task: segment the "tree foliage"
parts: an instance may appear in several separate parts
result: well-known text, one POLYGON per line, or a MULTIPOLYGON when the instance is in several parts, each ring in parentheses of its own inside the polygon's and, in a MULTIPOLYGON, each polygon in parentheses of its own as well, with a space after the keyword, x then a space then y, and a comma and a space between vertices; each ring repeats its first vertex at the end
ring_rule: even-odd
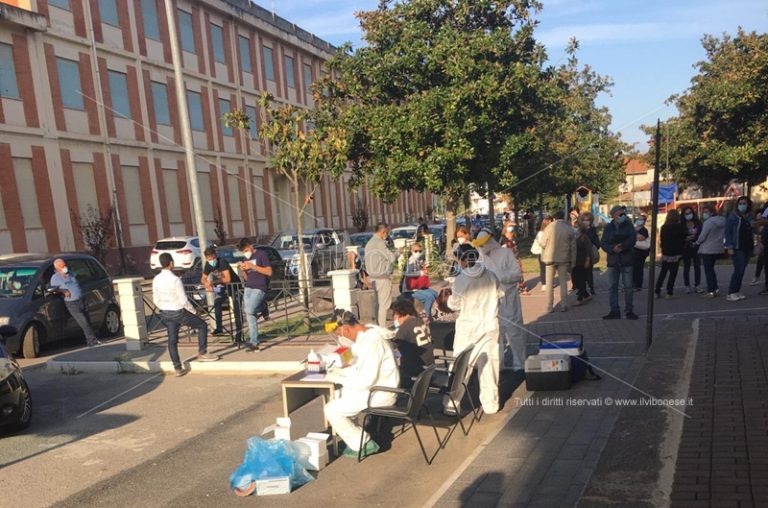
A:
MULTIPOLYGON (((683 183, 701 185, 705 191, 720 191, 732 178, 752 185, 764 182, 768 174, 768 34, 746 33, 740 28, 735 36, 725 34, 720 38, 705 34, 701 41, 707 57, 695 65, 699 72, 691 79, 691 86, 682 94, 669 98, 677 107, 679 115, 668 120, 662 128, 664 138, 661 148, 663 155, 669 150, 670 166, 675 177, 683 183)), ((653 146, 647 155, 648 161, 653 159, 653 146)), ((643 127, 650 135, 655 127, 643 127)))

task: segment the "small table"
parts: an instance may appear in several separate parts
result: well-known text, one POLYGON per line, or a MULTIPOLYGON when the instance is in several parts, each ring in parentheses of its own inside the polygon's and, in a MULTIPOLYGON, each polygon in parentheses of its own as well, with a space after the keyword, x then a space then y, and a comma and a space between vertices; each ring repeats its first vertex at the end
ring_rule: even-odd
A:
MULTIPOLYGON (((305 371, 301 371, 286 378, 281 382, 284 416, 289 417, 291 413, 297 410, 318 397, 323 397, 325 403, 331 400, 335 399, 336 389, 340 386, 333 382, 326 380, 324 375, 313 374, 312 377, 318 377, 322 376, 322 379, 303 380, 309 375, 305 371)), ((332 430, 332 443, 335 456, 338 456, 338 442, 335 431, 332 430)), ((330 425, 324 413, 323 418, 324 429, 328 429, 330 425)))

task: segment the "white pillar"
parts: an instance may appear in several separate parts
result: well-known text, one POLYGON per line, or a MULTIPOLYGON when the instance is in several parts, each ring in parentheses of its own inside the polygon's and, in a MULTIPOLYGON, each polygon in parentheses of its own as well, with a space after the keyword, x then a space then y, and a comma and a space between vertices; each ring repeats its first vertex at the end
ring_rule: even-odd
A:
POLYGON ((356 313, 357 299, 356 281, 357 269, 350 270, 337 270, 328 272, 332 282, 334 303, 335 308, 347 310, 356 313))
POLYGON ((121 316, 126 343, 126 349, 129 351, 135 351, 142 350, 147 341, 148 336, 146 326, 146 318, 144 310, 144 305, 141 286, 143 279, 139 277, 129 277, 125 278, 114 279, 114 283, 117 287, 118 299, 121 310, 121 316))

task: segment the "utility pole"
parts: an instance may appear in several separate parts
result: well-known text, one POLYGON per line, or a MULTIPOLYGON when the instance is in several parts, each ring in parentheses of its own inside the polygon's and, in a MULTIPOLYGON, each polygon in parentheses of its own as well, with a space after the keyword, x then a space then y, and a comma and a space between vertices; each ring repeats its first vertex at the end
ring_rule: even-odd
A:
POLYGON ((652 191, 650 243, 650 260, 647 305, 646 342, 646 351, 651 347, 653 339, 654 294, 651 289, 655 279, 656 246, 657 234, 657 222, 659 193, 660 153, 661 136, 660 125, 660 120, 657 120, 657 128, 655 136, 655 161, 652 191))
POLYGON ((199 185, 196 167, 192 134, 189 120, 187 100, 182 68, 182 63, 175 21, 174 3, 166 0, 165 5, 174 72, 179 116, 181 125, 182 138, 186 159, 186 166, 192 201, 192 205, 196 230, 200 245, 201 252, 208 247, 201 200, 199 190, 199 185))

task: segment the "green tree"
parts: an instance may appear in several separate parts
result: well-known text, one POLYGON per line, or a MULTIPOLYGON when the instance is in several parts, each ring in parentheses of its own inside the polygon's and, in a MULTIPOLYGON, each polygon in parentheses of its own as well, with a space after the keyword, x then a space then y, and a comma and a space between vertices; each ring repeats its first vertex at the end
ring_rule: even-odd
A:
MULTIPOLYGON (((662 128, 664 139, 661 149, 664 156, 669 151, 670 165, 673 175, 683 183, 701 185, 707 193, 719 192, 732 178, 751 185, 763 183, 768 175, 768 34, 747 33, 740 28, 735 36, 725 34, 720 38, 705 34, 701 41, 707 57, 696 64, 698 72, 691 80, 691 85, 684 93, 669 98, 677 107, 679 115, 668 120, 662 128)), ((654 127, 644 127, 650 135, 654 127)), ((653 149, 646 155, 652 161, 653 149)))

